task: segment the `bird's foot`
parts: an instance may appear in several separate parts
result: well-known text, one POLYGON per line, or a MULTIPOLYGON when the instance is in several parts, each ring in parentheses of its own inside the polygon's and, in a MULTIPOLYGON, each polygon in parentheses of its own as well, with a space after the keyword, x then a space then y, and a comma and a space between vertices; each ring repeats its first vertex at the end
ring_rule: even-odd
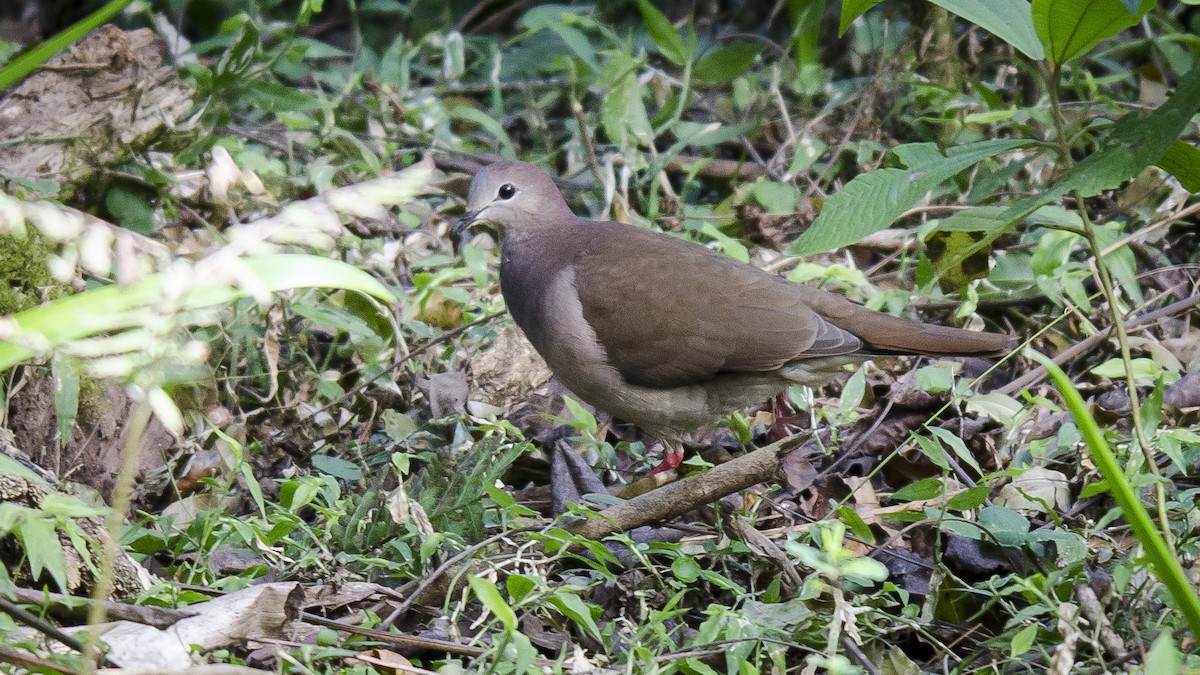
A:
POLYGON ((650 471, 649 476, 653 476, 662 473, 676 469, 682 462, 684 458, 684 451, 681 443, 664 443, 664 454, 660 464, 650 471))

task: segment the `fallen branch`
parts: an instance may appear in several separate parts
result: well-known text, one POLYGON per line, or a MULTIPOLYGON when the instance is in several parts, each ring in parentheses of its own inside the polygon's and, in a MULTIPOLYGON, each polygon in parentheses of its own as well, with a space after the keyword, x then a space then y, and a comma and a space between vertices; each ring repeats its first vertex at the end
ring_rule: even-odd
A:
POLYGON ((783 458, 798 447, 806 434, 789 437, 715 467, 703 473, 693 475, 597 513, 590 514, 587 518, 567 527, 574 534, 597 540, 612 532, 628 531, 640 526, 667 520, 759 483, 776 479, 783 458))

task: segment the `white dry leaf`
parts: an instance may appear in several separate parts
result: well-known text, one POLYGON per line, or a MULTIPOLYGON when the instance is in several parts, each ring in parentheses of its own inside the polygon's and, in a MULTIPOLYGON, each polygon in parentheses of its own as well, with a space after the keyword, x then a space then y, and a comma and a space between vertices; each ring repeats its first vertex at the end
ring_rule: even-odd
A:
POLYGON ((222 202, 229 202, 229 193, 231 188, 241 180, 241 171, 237 166, 226 148, 218 145, 213 147, 211 155, 212 160, 206 170, 209 182, 209 190, 213 197, 222 202))
POLYGON ((280 582, 252 586, 206 602, 189 606, 188 610, 196 614, 161 630, 153 627, 126 621, 98 625, 92 628, 109 647, 107 654, 123 667, 121 673, 130 670, 146 672, 183 671, 193 666, 191 651, 206 652, 249 640, 286 640, 292 622, 289 616, 299 609, 297 604, 302 596, 296 582, 280 582))
POLYGON ((80 242, 80 266, 89 273, 99 277, 106 277, 111 273, 113 262, 113 246, 115 237, 111 228, 98 222, 93 222, 86 227, 80 242))
POLYGON ((240 175, 241 183, 251 195, 263 195, 266 191, 265 185, 259 176, 253 171, 249 169, 240 169, 240 175))
POLYGON ((139 280, 145 276, 144 262, 137 254, 137 248, 134 236, 131 232, 123 230, 117 233, 114 249, 114 256, 116 268, 116 280, 119 285, 127 286, 139 280))
POLYGON ((586 653, 580 645, 574 645, 573 653, 569 663, 570 667, 570 672, 577 675, 595 672, 596 668, 591 661, 587 659, 586 653))
POLYGON ((38 231, 53 241, 61 242, 72 241, 78 237, 83 227, 84 218, 81 213, 65 209, 49 202, 26 203, 24 209, 26 217, 38 231))
POLYGON ((8 234, 20 238, 26 237, 25 215, 20 201, 0 192, 0 234, 8 234))
POLYGON ((55 281, 65 283, 74 279, 76 275, 78 256, 76 247, 72 245, 64 245, 59 255, 49 255, 46 260, 48 272, 55 281))
POLYGON ((143 364, 128 355, 120 355, 111 357, 92 359, 83 364, 86 374, 95 379, 114 379, 126 377, 143 364))
POLYGON ((1046 513, 1053 509, 1059 513, 1068 511, 1071 505, 1070 484, 1064 473, 1054 470, 1035 466, 1024 471, 1000 489, 995 498, 994 503, 1021 513, 1046 513))
POLYGON ((379 218, 387 214, 382 207, 399 205, 412 201, 427 188, 433 176, 434 165, 431 159, 426 158, 406 168, 395 175, 381 178, 334 190, 327 194, 326 198, 331 207, 340 213, 365 218, 379 218))
POLYGON ((435 530, 421 504, 409 497, 402 482, 389 496, 386 503, 389 514, 395 523, 402 526, 412 524, 422 536, 428 537, 435 535, 435 530))

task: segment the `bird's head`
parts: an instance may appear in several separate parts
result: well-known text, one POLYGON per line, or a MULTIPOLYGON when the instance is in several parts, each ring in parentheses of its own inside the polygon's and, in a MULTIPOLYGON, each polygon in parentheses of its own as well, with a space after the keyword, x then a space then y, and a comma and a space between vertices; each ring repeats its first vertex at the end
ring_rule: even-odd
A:
POLYGON ((528 234, 548 225, 575 219, 553 180, 546 172, 534 165, 523 162, 505 161, 491 164, 478 172, 470 183, 466 211, 451 228, 450 237, 460 243, 467 230, 480 229, 496 236, 502 243, 506 237, 528 234))

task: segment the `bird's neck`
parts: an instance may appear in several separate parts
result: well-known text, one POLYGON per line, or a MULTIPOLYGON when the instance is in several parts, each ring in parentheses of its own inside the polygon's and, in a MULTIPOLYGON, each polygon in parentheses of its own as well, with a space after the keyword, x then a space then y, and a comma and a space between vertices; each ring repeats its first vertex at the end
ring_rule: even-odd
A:
POLYGON ((543 332, 543 324, 546 319, 546 291, 573 261, 585 236, 573 227, 574 223, 563 223, 556 227, 527 228, 519 232, 505 232, 501 241, 501 259, 500 274, 501 288, 509 313, 530 339, 543 332))

